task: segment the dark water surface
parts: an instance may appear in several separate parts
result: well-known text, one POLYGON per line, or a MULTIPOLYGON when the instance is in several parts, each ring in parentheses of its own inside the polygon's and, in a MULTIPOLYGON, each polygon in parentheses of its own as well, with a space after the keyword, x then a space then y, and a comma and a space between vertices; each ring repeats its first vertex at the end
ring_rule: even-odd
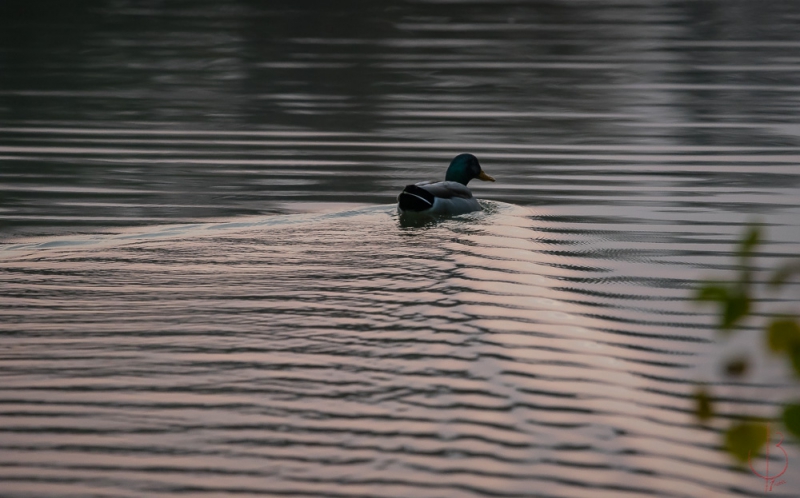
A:
MULTIPOLYGON (((745 383, 722 381, 717 368, 725 352, 756 351, 755 319, 723 353, 714 343, 710 311, 687 300, 698 279, 736 269, 732 246, 750 219, 764 222, 768 240, 757 263, 763 271, 800 253, 800 4, 793 2, 246 2, 4 2, 0 8, 0 496, 358 496, 592 496, 761 496, 765 481, 733 465, 718 449, 725 419, 703 428, 693 423, 689 394, 698 378, 715 384, 722 414, 769 415, 798 388, 787 385, 785 366, 761 355, 745 383), (498 182, 471 184, 485 211, 421 226, 404 226, 394 213, 394 196, 408 182, 441 178, 451 157, 469 150, 498 182)), ((774 496, 800 495, 800 451, 785 442, 791 465, 774 496)), ((757 311, 797 311, 797 285, 759 300, 757 311)))

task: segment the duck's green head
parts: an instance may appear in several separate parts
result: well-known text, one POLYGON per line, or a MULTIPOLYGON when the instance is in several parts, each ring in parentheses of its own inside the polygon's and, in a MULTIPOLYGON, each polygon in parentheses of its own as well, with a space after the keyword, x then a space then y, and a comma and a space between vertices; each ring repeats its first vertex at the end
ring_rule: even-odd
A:
POLYGON ((486 181, 495 181, 495 179, 483 172, 477 158, 471 154, 465 153, 457 156, 453 159, 448 168, 446 174, 445 181, 452 181, 460 183, 466 186, 470 180, 477 178, 486 181))

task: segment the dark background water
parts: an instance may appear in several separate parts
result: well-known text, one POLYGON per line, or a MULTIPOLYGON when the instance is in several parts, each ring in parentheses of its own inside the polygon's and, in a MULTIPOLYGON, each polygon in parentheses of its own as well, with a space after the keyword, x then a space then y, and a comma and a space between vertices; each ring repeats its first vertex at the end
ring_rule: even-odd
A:
MULTIPOLYGON (((799 288, 760 295, 755 316, 731 344, 716 346, 711 309, 694 307, 689 298, 699 279, 735 271, 734 244, 749 221, 758 219, 766 232, 754 279, 761 285, 772 267, 797 256, 800 245, 800 3, 790 2, 700 1, 688 2, 471 2, 465 1, 321 2, 21 2, 0 0, 0 496, 751 496, 763 494, 764 481, 732 464, 718 446, 731 414, 771 416, 798 387, 788 382, 784 365, 762 354, 755 332, 769 311, 796 312, 799 288), (487 211, 414 228, 397 223, 392 204, 398 191, 409 182, 440 178, 454 154, 473 151, 498 183, 471 185, 487 211), (724 399, 720 418, 705 428, 694 423, 689 396, 697 379, 708 382, 724 399), (720 378, 718 366, 726 354, 754 353, 753 372, 742 383, 720 378)), ((789 442, 790 470, 775 495, 797 496, 798 448, 789 442)))
MULTIPOLYGON (((681 194, 695 188, 693 202, 712 202, 702 189, 717 186, 797 187, 797 176, 786 172, 796 164, 800 127, 797 123, 800 68, 796 2, 412 2, 98 2, 3 2, 0 6, 0 131, 3 229, 5 233, 49 233, 95 226, 142 224, 244 214, 277 213, 320 208, 298 202, 390 203, 404 183, 439 176, 452 156, 467 149, 479 155, 488 171, 501 179, 486 197, 524 205, 548 205, 614 196, 619 192, 618 167, 634 168, 639 178, 657 182, 687 163, 710 166, 678 178, 681 194), (603 165, 588 178, 581 167, 603 165), (756 165, 780 165, 770 172, 756 165)), ((749 203, 738 211, 760 210, 749 203)))

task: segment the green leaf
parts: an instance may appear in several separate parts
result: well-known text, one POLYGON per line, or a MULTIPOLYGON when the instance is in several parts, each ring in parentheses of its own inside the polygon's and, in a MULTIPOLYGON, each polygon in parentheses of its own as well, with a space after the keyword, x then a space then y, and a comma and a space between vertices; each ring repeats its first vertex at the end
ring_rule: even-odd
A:
POLYGON ((728 289, 723 285, 719 283, 707 283, 698 289, 694 299, 701 302, 725 302, 728 298, 728 289))
POLYGON ((718 327, 723 330, 729 330, 733 328, 739 320, 750 312, 750 299, 746 291, 741 288, 730 290, 723 284, 715 282, 710 282, 700 287, 696 293, 694 299, 700 302, 717 302, 721 304, 720 315, 720 321, 718 327))
POLYGON ((783 422, 786 427, 796 438, 800 439, 800 404, 788 404, 784 409, 783 416, 783 422))
POLYGON ((751 454, 754 456, 758 454, 761 448, 767 442, 768 430, 766 424, 762 423, 749 421, 735 424, 725 433, 725 449, 741 463, 746 462, 751 454))
POLYGON ((723 303, 728 300, 728 289, 722 284, 714 282, 709 282, 698 289, 694 297, 694 301, 709 302, 707 301, 723 303))
POLYGON ((695 403, 695 415, 700 422, 705 422, 713 416, 713 410, 711 397, 704 387, 698 387, 695 391, 693 395, 695 403))
POLYGON ((770 350, 775 353, 784 352, 790 352, 795 344, 800 343, 800 327, 792 318, 776 318, 771 322, 767 330, 768 345, 770 350))
POLYGON ((747 289, 751 285, 752 279, 752 273, 750 268, 743 268, 740 273, 739 282, 739 287, 743 289, 747 289))
POLYGON ((723 302, 723 307, 721 319, 719 327, 724 330, 729 330, 733 328, 740 319, 747 315, 750 311, 750 300, 748 295, 744 292, 740 291, 733 295, 729 295, 727 300, 723 302))
POLYGON ((761 230, 759 225, 750 225, 744 235, 739 246, 738 253, 740 257, 748 257, 760 242, 761 236, 761 230))
POLYGON ((769 282, 772 287, 779 287, 796 274, 800 274, 800 260, 795 260, 781 267, 774 273, 769 282))

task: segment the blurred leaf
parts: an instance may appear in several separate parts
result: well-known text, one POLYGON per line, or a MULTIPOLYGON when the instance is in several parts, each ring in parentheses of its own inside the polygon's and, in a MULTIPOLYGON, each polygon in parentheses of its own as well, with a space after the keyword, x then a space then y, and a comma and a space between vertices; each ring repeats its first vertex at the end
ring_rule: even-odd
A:
POLYGON ((731 290, 723 284, 718 282, 710 282, 699 287, 695 295, 694 300, 701 302, 717 302, 721 304, 719 328, 724 331, 732 329, 741 318, 747 315, 750 311, 750 299, 746 290, 746 286, 742 286, 731 290))
POLYGON ((705 422, 713 416, 713 409, 710 395, 704 387, 699 387, 694 391, 695 409, 695 415, 701 422, 705 422))
POLYGON ((779 287, 785 283, 789 279, 796 274, 800 274, 800 260, 796 260, 782 266, 774 273, 769 282, 772 287, 779 287))
POLYGON ((796 438, 800 439, 800 404, 791 404, 784 407, 783 418, 783 422, 786 427, 796 438))
POLYGON ((761 228, 757 225, 750 225, 744 235, 739 246, 738 253, 740 257, 748 257, 756 246, 760 243, 761 235, 761 228))
POLYGON ((728 452, 738 460, 743 463, 747 461, 750 455, 758 455, 762 446, 766 443, 768 434, 767 424, 749 421, 735 424, 725 433, 725 446, 728 452))
POLYGON ((732 377, 739 377, 745 374, 749 368, 749 363, 747 357, 741 357, 739 358, 731 359, 726 363, 724 371, 727 376, 732 377))
POLYGON ((723 285, 719 283, 708 283, 699 288, 694 299, 697 301, 706 302, 708 301, 713 302, 725 302, 728 298, 728 289, 723 285))
POLYGON ((767 330, 768 345, 771 351, 777 353, 786 351, 790 352, 795 344, 800 343, 800 327, 792 318, 777 318, 771 322, 767 330))
POLYGON ((743 268, 740 273, 739 282, 740 287, 745 289, 749 287, 751 283, 752 279, 752 271, 748 268, 743 268))
POLYGON ((724 330, 729 330, 733 328, 739 320, 750 312, 750 300, 748 295, 743 292, 738 292, 733 295, 729 295, 727 300, 723 304, 723 310, 720 324, 720 328, 724 330))

